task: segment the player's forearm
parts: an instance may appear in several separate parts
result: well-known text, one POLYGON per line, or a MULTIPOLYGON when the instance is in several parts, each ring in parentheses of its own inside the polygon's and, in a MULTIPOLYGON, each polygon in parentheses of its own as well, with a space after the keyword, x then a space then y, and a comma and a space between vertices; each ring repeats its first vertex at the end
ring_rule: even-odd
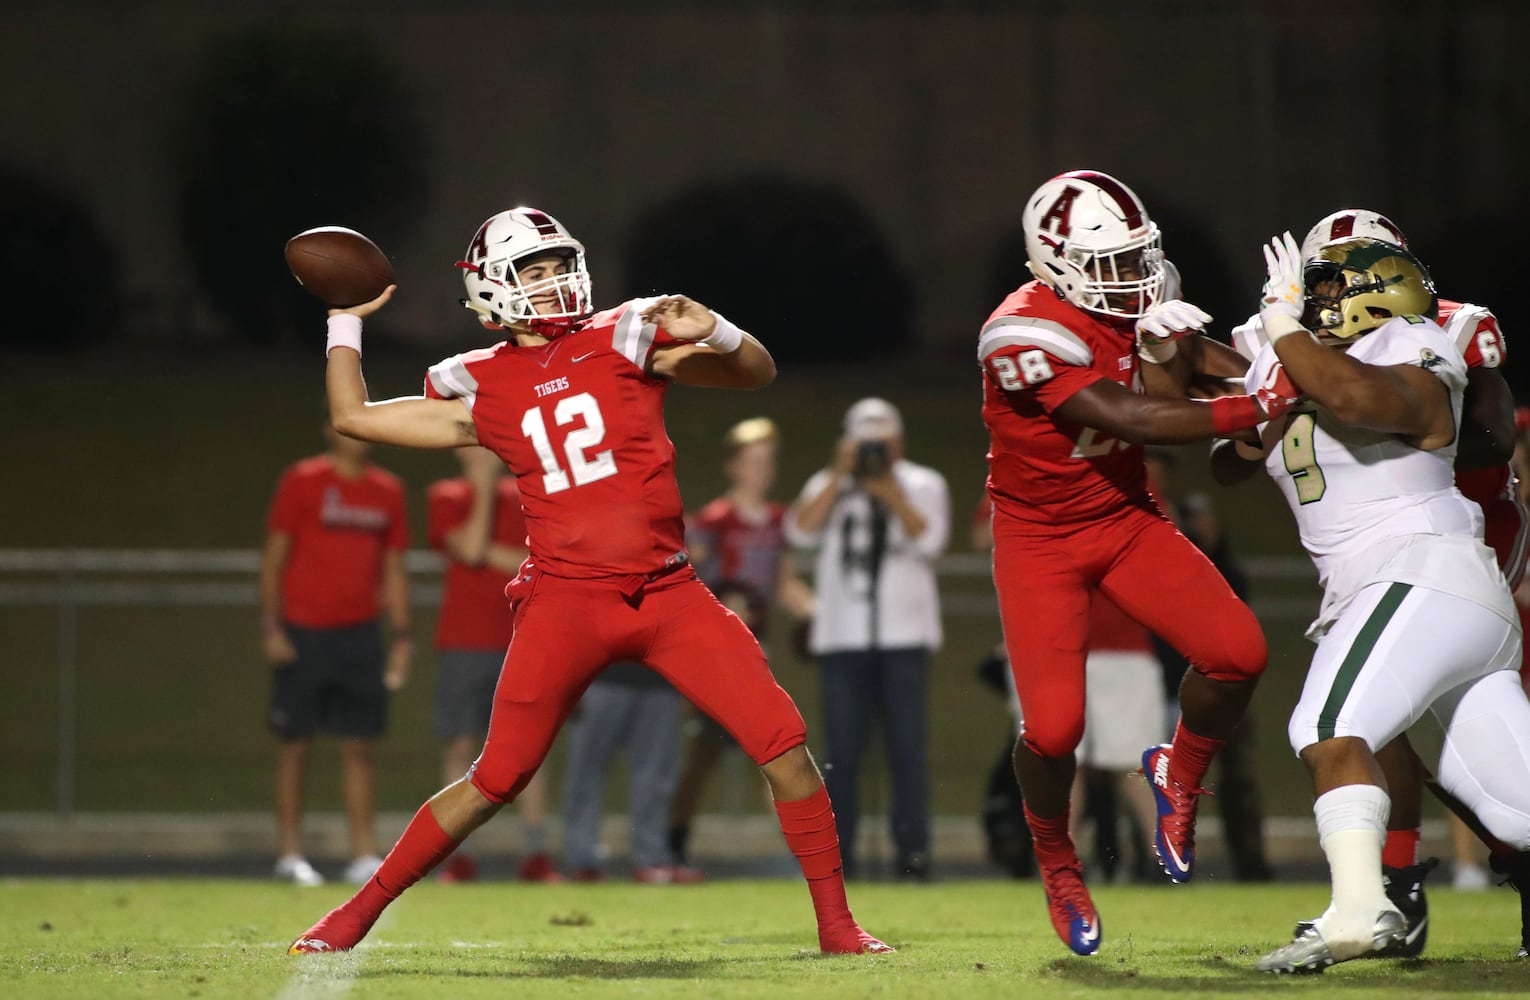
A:
POLYGON ((484 564, 500 573, 511 574, 516 573, 529 554, 525 548, 514 546, 498 544, 492 544, 488 546, 484 564))
POLYGON ((1287 374, 1308 399, 1323 406, 1340 422, 1388 433, 1423 434, 1430 429, 1429 414, 1415 393, 1388 368, 1356 361, 1342 352, 1321 344, 1311 335, 1299 332, 1275 341, 1275 352, 1287 374))

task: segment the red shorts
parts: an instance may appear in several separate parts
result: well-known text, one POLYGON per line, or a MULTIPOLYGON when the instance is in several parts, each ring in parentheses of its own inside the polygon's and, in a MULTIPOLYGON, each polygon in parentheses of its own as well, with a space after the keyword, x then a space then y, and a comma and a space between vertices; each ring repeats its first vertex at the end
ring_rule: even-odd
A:
MULTIPOLYGON (((1042 528, 1001 516, 995 518, 994 575, 1004 634, 1024 718, 1024 740, 1033 751, 1044 757, 1065 757, 1077 747, 1083 730, 1091 594, 1097 588, 1131 617, 1182 652, 1197 671, 1220 681, 1254 680, 1262 672, 1269 654, 1256 618, 1206 557, 1167 520, 1155 512, 1132 508, 1103 520, 1042 528)), ((1143 705, 1142 712, 1162 712, 1162 705, 1143 705)))
POLYGON ((758 642, 739 618, 720 604, 689 568, 648 584, 636 606, 624 597, 619 583, 536 575, 515 612, 515 630, 497 684, 487 742, 468 777, 490 801, 511 802, 540 766, 557 733, 593 678, 610 663, 621 661, 641 661, 663 676, 687 699, 727 729, 754 761, 762 764, 806 741, 804 722, 791 698, 775 681, 758 642))

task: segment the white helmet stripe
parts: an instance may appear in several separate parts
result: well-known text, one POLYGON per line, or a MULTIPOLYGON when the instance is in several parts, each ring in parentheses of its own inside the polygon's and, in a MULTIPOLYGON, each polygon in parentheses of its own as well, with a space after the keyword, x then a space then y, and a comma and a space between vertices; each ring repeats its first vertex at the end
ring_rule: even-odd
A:
POLYGON ((1093 364, 1092 351, 1082 339, 1062 325, 1048 320, 1032 317, 1006 316, 993 320, 984 327, 980 336, 978 351, 979 364, 985 362, 988 356, 1002 348, 1016 345, 1041 348, 1067 363, 1087 368, 1093 364))

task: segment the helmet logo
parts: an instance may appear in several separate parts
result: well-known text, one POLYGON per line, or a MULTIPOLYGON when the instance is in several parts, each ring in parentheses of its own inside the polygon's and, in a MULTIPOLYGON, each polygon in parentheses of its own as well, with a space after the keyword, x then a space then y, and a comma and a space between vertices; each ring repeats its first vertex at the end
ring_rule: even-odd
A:
MULTIPOLYGON (((1072 232, 1069 218, 1074 201, 1083 192, 1078 188, 1068 184, 1062 191, 1047 211, 1037 223, 1039 229, 1047 229, 1066 240, 1072 232)), ((1053 245, 1055 250, 1059 248, 1049 241, 1049 245, 1053 245)))
POLYGON ((468 260, 476 263, 482 260, 487 254, 486 234, 490 225, 494 220, 490 219, 480 226, 472 240, 468 249, 468 260))

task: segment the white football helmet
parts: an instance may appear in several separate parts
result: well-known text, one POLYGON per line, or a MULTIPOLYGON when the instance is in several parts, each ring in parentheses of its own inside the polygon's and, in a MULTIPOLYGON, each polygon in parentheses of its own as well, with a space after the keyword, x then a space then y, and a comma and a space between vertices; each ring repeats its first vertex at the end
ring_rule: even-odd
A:
POLYGON ((1316 259, 1321 248, 1330 243, 1358 238, 1373 239, 1407 248, 1407 240, 1401 230, 1389 219, 1380 213, 1364 209, 1349 208, 1330 214, 1312 227, 1301 244, 1301 257, 1304 262, 1310 262, 1316 259))
POLYGON ((1030 198, 1022 215, 1029 269, 1037 278, 1053 286, 1069 302, 1092 313, 1119 319, 1137 319, 1164 296, 1165 271, 1159 232, 1139 198, 1121 182, 1102 172, 1082 170, 1061 174, 1042 185, 1030 198))
POLYGON ((493 215, 479 227, 466 252, 466 259, 455 265, 462 269, 467 296, 462 304, 488 321, 505 327, 513 324, 530 325, 537 334, 548 336, 568 328, 573 320, 592 313, 591 280, 586 265, 584 248, 557 219, 535 208, 519 207, 493 215), (524 286, 517 272, 534 257, 550 253, 566 258, 567 272, 524 286), (539 313, 530 299, 551 293, 557 296, 558 310, 539 313))

